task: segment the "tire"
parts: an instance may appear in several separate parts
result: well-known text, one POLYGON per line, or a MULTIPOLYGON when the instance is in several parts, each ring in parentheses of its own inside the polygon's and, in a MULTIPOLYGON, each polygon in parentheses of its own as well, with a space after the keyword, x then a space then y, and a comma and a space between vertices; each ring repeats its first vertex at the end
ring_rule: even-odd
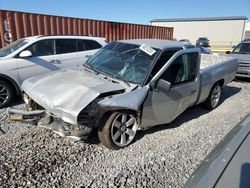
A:
POLYGON ((132 142, 135 137, 138 126, 136 118, 133 114, 121 112, 113 112, 110 116, 110 114, 103 118, 102 124, 100 126, 98 132, 98 136, 100 140, 103 145, 110 149, 117 150, 123 148, 127 146, 132 142))
POLYGON ((212 88, 209 95, 207 99, 204 103, 205 107, 210 110, 212 110, 216 108, 219 104, 220 99, 221 95, 221 87, 219 83, 216 83, 212 88))
POLYGON ((7 82, 0 80, 0 108, 2 108, 8 106, 13 99, 15 94, 14 88, 7 82))

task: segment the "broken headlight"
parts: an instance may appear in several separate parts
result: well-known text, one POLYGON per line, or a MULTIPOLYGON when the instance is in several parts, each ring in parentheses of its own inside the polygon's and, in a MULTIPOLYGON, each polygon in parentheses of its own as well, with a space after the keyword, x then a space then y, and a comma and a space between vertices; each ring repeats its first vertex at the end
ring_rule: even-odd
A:
POLYGON ((23 93, 23 100, 28 106, 30 102, 30 99, 26 93, 23 93))

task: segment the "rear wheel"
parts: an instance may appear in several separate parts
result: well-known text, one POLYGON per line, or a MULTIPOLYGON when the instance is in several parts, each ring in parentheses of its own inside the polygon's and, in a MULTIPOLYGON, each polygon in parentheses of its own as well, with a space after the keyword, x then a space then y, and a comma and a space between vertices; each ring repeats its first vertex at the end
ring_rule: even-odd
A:
POLYGON ((215 109, 218 105, 220 100, 221 94, 221 87, 219 83, 216 83, 212 88, 208 97, 204 104, 205 104, 206 108, 209 108, 207 109, 211 110, 215 109))
POLYGON ((110 149, 119 149, 128 146, 133 140, 136 134, 136 133, 138 126, 136 118, 133 114, 121 112, 114 112, 108 117, 107 117, 105 122, 100 127, 98 131, 98 134, 99 138, 103 145, 104 145, 110 149))
POLYGON ((4 81, 0 80, 0 108, 2 108, 8 106, 12 100, 14 96, 14 90, 11 85, 8 85, 10 84, 4 81))

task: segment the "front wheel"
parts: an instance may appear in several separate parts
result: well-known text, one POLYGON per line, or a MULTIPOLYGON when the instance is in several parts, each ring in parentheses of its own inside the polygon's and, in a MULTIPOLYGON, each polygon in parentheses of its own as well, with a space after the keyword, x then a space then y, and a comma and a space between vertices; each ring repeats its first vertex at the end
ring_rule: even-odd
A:
POLYGON ((12 100, 14 96, 14 90, 7 82, 0 80, 0 108, 2 108, 8 106, 12 100))
POLYGON ((221 94, 221 88, 220 84, 216 83, 218 84, 215 84, 212 88, 208 97, 204 104, 205 104, 206 108, 209 108, 207 109, 211 110, 215 109, 218 105, 220 100, 221 94))
POLYGON ((138 126, 136 118, 133 114, 128 113, 124 112, 114 112, 108 117, 107 117, 105 122, 99 127, 98 134, 100 140, 102 144, 110 149, 119 149, 128 146, 132 141, 135 137, 138 126))

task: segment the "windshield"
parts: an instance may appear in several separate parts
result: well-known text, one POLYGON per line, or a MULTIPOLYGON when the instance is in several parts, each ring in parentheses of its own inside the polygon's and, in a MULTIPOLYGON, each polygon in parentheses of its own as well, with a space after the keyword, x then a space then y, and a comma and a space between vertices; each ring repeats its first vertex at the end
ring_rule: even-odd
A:
POLYGON ((158 51, 157 49, 153 49, 150 47, 145 45, 148 50, 142 50, 142 46, 137 45, 118 42, 112 42, 101 49, 91 58, 85 63, 93 69, 99 72, 110 75, 111 77, 120 79, 124 81, 130 82, 132 83, 141 84, 145 78, 154 58, 158 51), (152 53, 148 52, 151 51, 152 53))
POLYGON ((21 47, 28 43, 29 42, 25 39, 21 39, 16 41, 15 42, 8 45, 0 49, 0 57, 4 57, 19 49, 21 47))
POLYGON ((241 43, 236 47, 235 48, 232 52, 232 53, 245 54, 250 54, 250 43, 241 43))

